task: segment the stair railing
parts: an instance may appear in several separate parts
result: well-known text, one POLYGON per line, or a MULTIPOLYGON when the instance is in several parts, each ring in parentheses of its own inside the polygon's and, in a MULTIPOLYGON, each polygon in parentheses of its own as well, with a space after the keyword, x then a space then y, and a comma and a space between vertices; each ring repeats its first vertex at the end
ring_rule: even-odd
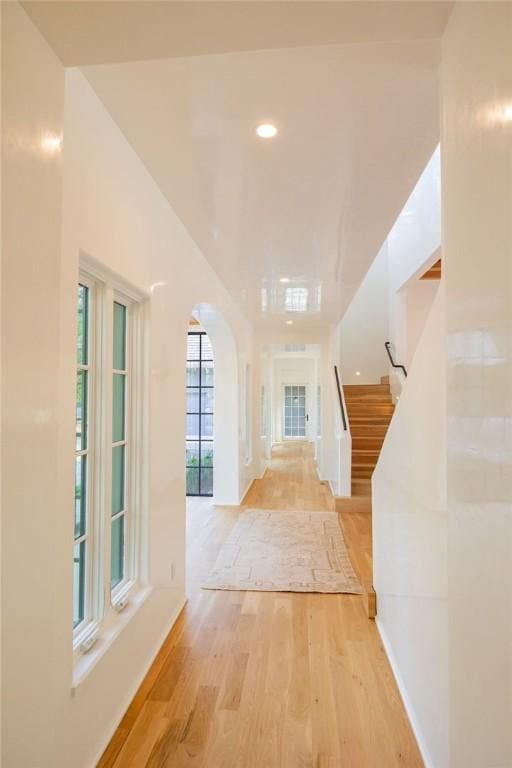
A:
POLYGON ((385 346, 387 353, 388 357, 393 368, 397 369, 401 369, 403 372, 405 377, 407 377, 407 371, 404 365, 396 363, 393 357, 391 350, 391 342, 385 342, 385 346))
POLYGON ((334 365, 334 370, 337 390, 340 408, 342 419, 343 427, 344 431, 347 431, 347 421, 341 389, 339 376, 338 369, 337 365, 334 365))
POLYGON ((341 377, 337 365, 334 365, 334 370, 336 386, 340 410, 341 420, 336 419, 337 426, 336 431, 336 444, 337 448, 336 455, 335 486, 334 494, 338 496, 347 497, 351 496, 351 482, 352 440, 341 383, 341 377))

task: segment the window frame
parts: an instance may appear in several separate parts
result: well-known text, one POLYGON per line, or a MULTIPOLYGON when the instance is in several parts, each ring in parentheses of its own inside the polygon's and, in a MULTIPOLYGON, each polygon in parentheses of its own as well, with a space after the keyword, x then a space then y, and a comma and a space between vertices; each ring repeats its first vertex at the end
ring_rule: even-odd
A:
MULTIPOLYGON (((87 311, 85 336, 86 342, 86 363, 78 363, 78 322, 76 330, 75 357, 75 435, 75 515, 76 513, 76 461, 79 456, 85 457, 86 461, 85 494, 85 520, 84 533, 78 536, 73 535, 73 565, 75 547, 84 541, 85 547, 85 565, 83 617, 75 626, 73 622, 73 637, 79 637, 90 623, 94 612, 93 601, 95 589, 94 571, 93 564, 95 523, 94 518, 94 505, 92 492, 94 485, 92 477, 93 471, 93 463, 91 459, 91 448, 94 444, 94 409, 91 405, 94 397, 95 367, 91 361, 95 359, 95 336, 96 328, 95 317, 96 299, 94 283, 80 273, 77 286, 86 288, 87 294, 87 311), (85 448, 76 449, 76 431, 77 383, 79 372, 86 372, 86 437, 85 448)), ((74 320, 78 321, 78 292, 77 294, 77 309, 74 320)), ((73 576, 73 615, 75 606, 74 599, 74 573, 73 576)), ((76 521, 74 527, 74 535, 76 528, 76 521)))
MULTIPOLYGON (((282 425, 281 432, 283 441, 304 440, 308 440, 308 405, 309 397, 308 384, 303 382, 301 383, 294 383, 284 382, 282 385, 282 405, 281 412, 282 425), (286 389, 295 387, 304 389, 304 435, 286 435, 286 411, 287 407, 286 402, 286 389)), ((294 397, 293 393, 289 396, 294 397)))
POLYGON ((87 608, 84 612, 84 618, 73 630, 73 647, 75 652, 84 640, 98 627, 103 610, 103 594, 102 585, 103 558, 96 555, 102 550, 101 498, 100 478, 102 473, 103 461, 101 405, 101 396, 103 389, 103 368, 101 355, 103 346, 102 332, 102 319, 104 299, 104 286, 85 270, 79 269, 78 284, 86 286, 89 292, 88 379, 88 435, 87 440, 88 452, 87 493, 89 507, 86 519, 89 527, 89 543, 87 559, 88 572, 86 581, 88 593, 86 601, 87 608))
POLYGON ((244 370, 244 441, 245 465, 247 466, 251 464, 253 456, 252 455, 252 409, 251 405, 252 397, 252 371, 250 363, 246 362, 244 370))
MULTIPOLYGON (((73 628, 73 649, 76 662, 82 655, 81 644, 103 626, 108 629, 132 593, 142 586, 142 521, 147 505, 147 435, 142 416, 147 413, 147 388, 143 387, 147 379, 146 332, 146 295, 125 285, 122 280, 87 263, 80 267, 77 284, 85 285, 89 292, 89 334, 88 367, 93 373, 88 382, 88 449, 89 453, 87 485, 89 538, 88 567, 88 607, 83 620, 73 628), (126 374, 124 414, 125 424, 124 510, 125 522, 124 563, 123 579, 111 589, 111 531, 114 518, 112 514, 112 447, 118 443, 113 441, 113 406, 114 368, 113 351, 114 301, 126 306, 126 374)), ((76 361, 75 372, 80 369, 76 361)))
POLYGON ((320 384, 317 384, 317 395, 316 410, 317 408, 316 419, 317 424, 316 435, 317 439, 320 439, 322 435, 321 422, 321 407, 322 409, 321 399, 322 393, 320 384))
POLYGON ((105 508, 105 518, 109 517, 108 569, 106 586, 110 594, 110 604, 114 607, 127 596, 139 577, 139 562, 137 550, 138 528, 136 522, 136 512, 140 475, 139 461, 135 461, 140 430, 140 413, 137 407, 140 389, 137 385, 138 365, 138 349, 137 338, 140 322, 138 303, 119 290, 113 290, 111 303, 110 356, 111 389, 110 416, 108 423, 110 427, 110 503, 105 508), (124 547, 123 578, 115 586, 111 587, 111 537, 114 520, 124 516, 124 547), (123 510, 112 516, 112 454, 115 446, 125 445, 123 475, 124 496, 123 510), (125 371, 113 367, 113 317, 115 302, 126 308, 125 321, 125 371), (124 422, 124 440, 113 442, 113 388, 114 374, 124 373, 125 377, 124 422))
MULTIPOLYGON (((213 498, 213 477, 215 461, 215 435, 214 428, 212 437, 202 435, 202 416, 211 416, 214 427, 215 402, 215 365, 213 349, 210 339, 206 331, 189 330, 187 334, 187 348, 186 363, 198 363, 198 385, 190 385, 186 382, 186 395, 187 399, 186 416, 197 416, 198 422, 198 434, 195 439, 188 436, 188 425, 186 429, 185 444, 197 442, 199 449, 198 478, 197 493, 189 493, 186 486, 186 497, 213 498), (204 470, 211 470, 212 482, 212 491, 207 493, 202 492, 202 476, 204 470), (188 343, 191 336, 198 337, 198 359, 189 359, 188 343), (213 385, 203 384, 203 364, 212 362, 213 378, 213 385), (203 411, 203 392, 209 390, 213 393, 213 411, 203 411), (198 411, 188 411, 188 395, 190 390, 197 390, 198 411), (211 443, 212 463, 203 465, 203 445, 211 443), (206 338, 211 350, 211 357, 203 357, 203 343, 206 338)), ((189 465, 186 459, 185 466, 187 485, 187 470, 196 468, 189 465)))
POLYGON ((261 384, 260 395, 260 435, 261 439, 266 439, 268 430, 267 405, 267 393, 265 384, 261 384))

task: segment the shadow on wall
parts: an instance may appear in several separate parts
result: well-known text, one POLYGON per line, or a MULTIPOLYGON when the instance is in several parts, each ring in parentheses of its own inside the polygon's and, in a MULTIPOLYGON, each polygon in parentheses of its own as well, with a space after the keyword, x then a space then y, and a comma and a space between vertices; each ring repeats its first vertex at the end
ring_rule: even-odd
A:
POLYGON ((238 356, 235 339, 230 327, 221 313, 212 305, 200 303, 195 305, 191 314, 201 325, 208 335, 212 345, 214 361, 215 401, 213 424, 214 446, 213 473, 213 487, 214 503, 221 505, 236 505, 239 501, 239 445, 238 441, 239 427, 238 386, 238 356))

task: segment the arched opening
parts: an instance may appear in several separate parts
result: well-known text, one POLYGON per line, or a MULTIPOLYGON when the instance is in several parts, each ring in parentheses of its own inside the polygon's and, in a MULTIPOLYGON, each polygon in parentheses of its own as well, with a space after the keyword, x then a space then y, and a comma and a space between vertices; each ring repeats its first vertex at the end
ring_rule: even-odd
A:
POLYGON ((238 367, 236 345, 232 332, 220 312, 209 304, 197 304, 192 311, 187 340, 187 421, 186 448, 186 491, 188 496, 213 496, 213 503, 222 505, 239 504, 238 387, 238 367))

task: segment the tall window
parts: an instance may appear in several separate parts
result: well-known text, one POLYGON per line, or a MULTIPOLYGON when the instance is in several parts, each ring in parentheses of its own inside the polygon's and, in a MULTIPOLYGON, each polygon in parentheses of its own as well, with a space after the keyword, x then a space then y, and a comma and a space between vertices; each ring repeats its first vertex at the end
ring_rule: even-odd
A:
POLYGON ((260 437, 267 437, 267 426, 266 393, 265 386, 263 385, 261 386, 260 405, 260 437))
POLYGON ((317 420, 317 437, 321 437, 321 387, 319 384, 317 387, 317 412, 316 416, 317 420))
POLYGON ((77 317, 77 364, 76 409, 75 470, 74 544, 73 593, 73 626, 77 627, 86 619, 88 598, 89 556, 90 543, 89 538, 88 489, 89 465, 89 424, 88 411, 91 370, 90 361, 90 289, 87 285, 78 284, 77 317))
POLYGON ((213 496, 213 463, 214 447, 213 422, 214 400, 214 373, 213 352, 209 338, 205 332, 195 331, 188 333, 187 344, 187 424, 186 447, 186 493, 190 496, 213 496))
POLYGON ((78 286, 77 309, 77 366, 73 585, 73 621, 75 649, 86 648, 82 644, 99 625, 112 606, 117 611, 122 610, 137 579, 137 514, 141 505, 141 468, 143 459, 142 430, 142 319, 139 301, 118 292, 107 281, 97 280, 84 274, 78 286), (106 350, 111 350, 110 361, 106 355, 106 350))
POLYGON ((245 460, 246 464, 249 464, 252 458, 252 446, 251 401, 252 390, 251 383, 251 366, 247 363, 245 367, 245 382, 244 405, 245 411, 244 415, 245 439, 245 460))
POLYGON ((127 351, 127 306, 119 301, 113 301, 113 369, 112 392, 112 479, 111 512, 111 558, 110 579, 112 590, 125 579, 127 517, 127 494, 126 479, 128 444, 126 415, 129 385, 127 351))

